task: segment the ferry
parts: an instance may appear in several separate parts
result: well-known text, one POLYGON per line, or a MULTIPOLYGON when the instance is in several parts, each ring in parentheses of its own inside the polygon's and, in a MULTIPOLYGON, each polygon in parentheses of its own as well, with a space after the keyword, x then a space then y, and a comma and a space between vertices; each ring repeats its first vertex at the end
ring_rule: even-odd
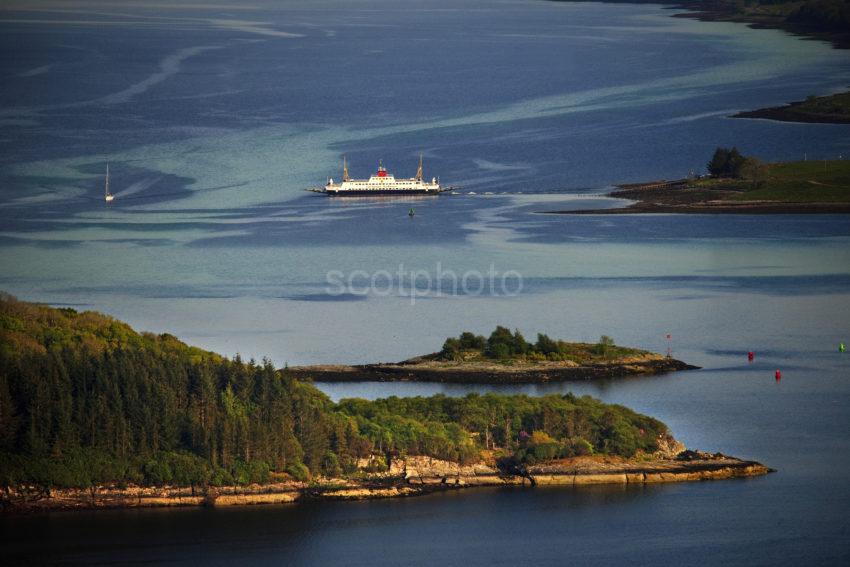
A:
POLYGON ((309 189, 314 192, 324 193, 330 196, 398 195, 434 195, 456 189, 458 187, 448 187, 442 186, 437 178, 433 177, 430 182, 424 179, 422 155, 420 155, 419 165, 416 175, 411 178, 396 178, 384 168, 380 160, 377 171, 367 179, 352 179, 349 175, 347 161, 343 158, 342 180, 338 183, 331 178, 324 187, 309 189))

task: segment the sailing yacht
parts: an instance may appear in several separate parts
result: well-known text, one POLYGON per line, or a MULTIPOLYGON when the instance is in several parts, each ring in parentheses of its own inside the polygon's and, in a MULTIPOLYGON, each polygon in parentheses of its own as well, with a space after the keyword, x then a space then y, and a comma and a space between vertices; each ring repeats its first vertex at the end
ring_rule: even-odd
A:
POLYGON ((105 187, 105 202, 109 203, 109 202, 113 201, 114 197, 109 191, 109 167, 107 162, 106 168, 105 187))

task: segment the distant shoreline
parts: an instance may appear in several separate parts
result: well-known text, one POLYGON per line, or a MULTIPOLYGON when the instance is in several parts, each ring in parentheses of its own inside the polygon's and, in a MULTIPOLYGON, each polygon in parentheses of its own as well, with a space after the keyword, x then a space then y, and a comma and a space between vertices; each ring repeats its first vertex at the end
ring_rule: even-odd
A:
MULTIPOLYGON (((728 0, 663 0, 659 3, 667 9, 688 11, 672 14, 671 17, 693 19, 708 22, 728 22, 743 23, 754 29, 776 29, 807 39, 827 42, 837 49, 850 49, 850 29, 842 30, 822 24, 793 21, 793 12, 798 8, 799 3, 792 2, 758 5, 749 5, 728 0)), ((795 101, 782 106, 743 111, 732 115, 733 118, 763 119, 784 122, 823 124, 850 124, 850 109, 845 108, 841 115, 827 112, 807 112, 807 101, 795 101)), ((604 3, 642 4, 657 3, 649 0, 599 0, 604 3)), ((557 2, 580 2, 585 0, 549 0, 557 2)), ((827 99, 830 95, 817 98, 827 99)))
POLYGON ((648 214, 850 214, 850 188, 845 180, 850 168, 850 161, 838 160, 813 160, 797 162, 781 162, 763 165, 762 179, 758 183, 738 178, 699 178, 624 184, 618 185, 616 190, 607 194, 609 197, 636 201, 624 207, 583 210, 540 211, 547 214, 593 215, 648 214))
MULTIPOLYGON (((680 205, 667 205, 640 201, 627 207, 600 209, 552 211, 541 211, 542 214, 573 215, 619 215, 642 214, 700 214, 704 215, 735 214, 764 215, 787 214, 850 214, 850 204, 818 203, 750 203, 744 202, 737 204, 726 203, 695 205, 684 204, 680 205)), ((615 192, 608 196, 620 198, 627 198, 615 192)))
MULTIPOLYGON (((746 11, 741 11, 741 4, 732 1, 714 0, 663 0, 659 1, 645 0, 597 0, 609 4, 658 4, 668 9, 688 11, 674 14, 670 17, 693 19, 710 22, 732 22, 745 24, 754 29, 778 29, 797 36, 827 42, 839 49, 850 49, 850 31, 844 30, 829 29, 822 26, 786 21, 787 13, 778 12, 774 13, 768 10, 759 11, 757 7, 746 11)), ((557 2, 581 2, 586 0, 549 0, 557 2)), ((743 4, 743 10, 748 10, 747 6, 743 4)))
POLYGON ((318 483, 292 482, 261 485, 192 488, 182 487, 98 487, 94 489, 53 489, 48 496, 33 498, 14 490, 3 495, 1 510, 6 514, 105 509, 188 507, 217 507, 282 504, 314 499, 345 500, 360 500, 418 496, 443 491, 477 487, 522 486, 578 486, 596 484, 641 485, 656 483, 731 479, 764 475, 774 471, 756 461, 746 461, 724 455, 685 451, 675 458, 626 459, 604 456, 582 457, 541 464, 515 470, 504 470, 495 465, 482 462, 466 465, 420 456, 413 456, 395 460, 389 472, 376 474, 364 480, 337 478, 321 479, 318 483))
POLYGON ((783 106, 766 108, 750 111, 745 111, 732 115, 732 118, 764 119, 787 122, 822 124, 850 124, 850 109, 847 102, 850 98, 850 93, 841 93, 841 94, 819 97, 813 97, 809 100, 791 102, 783 106), (829 104, 830 99, 837 102, 835 109, 841 112, 829 111, 819 107, 824 103, 829 104))

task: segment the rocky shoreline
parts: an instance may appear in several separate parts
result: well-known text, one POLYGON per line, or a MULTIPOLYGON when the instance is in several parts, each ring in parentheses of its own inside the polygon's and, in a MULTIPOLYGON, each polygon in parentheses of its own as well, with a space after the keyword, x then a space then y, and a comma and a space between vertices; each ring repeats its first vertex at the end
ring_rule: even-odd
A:
POLYGON ((492 462, 481 462, 467 465, 421 456, 394 459, 386 472, 369 474, 357 479, 323 479, 310 483, 296 481, 263 485, 198 488, 156 487, 99 487, 95 489, 56 489, 45 495, 35 496, 23 490, 9 490, 2 495, 2 510, 6 513, 23 513, 43 511, 202 506, 215 507, 290 503, 311 499, 356 500, 416 496, 440 491, 474 487, 524 486, 576 486, 601 484, 628 485, 726 479, 760 476, 774 471, 760 463, 721 455, 690 451, 683 451, 671 458, 656 456, 644 459, 627 459, 606 456, 578 457, 530 466, 507 468, 492 462))
POLYGON ((632 358, 612 363, 603 363, 588 365, 580 365, 573 363, 536 363, 509 365, 489 364, 433 364, 410 362, 390 364, 344 365, 322 365, 298 367, 291 367, 287 370, 294 378, 319 382, 407 381, 490 384, 518 384, 622 378, 629 376, 658 374, 699 368, 678 360, 657 355, 632 358))

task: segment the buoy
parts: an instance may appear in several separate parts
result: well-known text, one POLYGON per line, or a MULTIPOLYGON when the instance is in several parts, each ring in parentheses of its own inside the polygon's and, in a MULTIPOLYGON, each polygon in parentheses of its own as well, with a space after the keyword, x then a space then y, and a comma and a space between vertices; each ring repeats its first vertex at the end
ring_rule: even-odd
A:
POLYGON ((781 372, 778 368, 775 373, 775 377, 776 381, 780 381, 781 379, 781 372))
POLYGON ((754 359, 754 353, 753 351, 749 351, 747 354, 748 359, 749 361, 753 361, 754 359))
POLYGON ((412 218, 415 214, 415 213, 414 209, 411 208, 408 213, 408 216, 412 218))
POLYGON ((843 342, 839 344, 839 349, 838 349, 840 353, 844 353, 846 349, 846 346, 843 342))

